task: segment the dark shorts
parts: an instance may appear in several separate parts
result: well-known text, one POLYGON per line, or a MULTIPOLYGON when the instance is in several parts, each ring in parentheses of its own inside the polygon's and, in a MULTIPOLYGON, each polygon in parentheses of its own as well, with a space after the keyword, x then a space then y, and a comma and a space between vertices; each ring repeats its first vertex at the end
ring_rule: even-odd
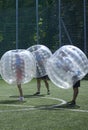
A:
POLYGON ((38 79, 43 79, 41 80, 45 79, 48 79, 48 76, 46 74, 45 76, 37 78, 38 79))
POLYGON ((80 87, 80 80, 76 82, 73 87, 74 88, 80 87))

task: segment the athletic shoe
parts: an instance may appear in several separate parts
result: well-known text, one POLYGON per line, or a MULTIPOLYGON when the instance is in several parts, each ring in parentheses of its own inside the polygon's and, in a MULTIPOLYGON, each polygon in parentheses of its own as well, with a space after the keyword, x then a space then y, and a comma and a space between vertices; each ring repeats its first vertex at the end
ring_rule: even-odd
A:
POLYGON ((67 104, 71 106, 75 106, 76 104, 76 102, 72 100, 73 101, 68 102, 67 104))
POLYGON ((24 101, 24 97, 19 97, 19 101, 24 101))
POLYGON ((37 92, 34 94, 35 96, 40 94, 40 92, 37 92))

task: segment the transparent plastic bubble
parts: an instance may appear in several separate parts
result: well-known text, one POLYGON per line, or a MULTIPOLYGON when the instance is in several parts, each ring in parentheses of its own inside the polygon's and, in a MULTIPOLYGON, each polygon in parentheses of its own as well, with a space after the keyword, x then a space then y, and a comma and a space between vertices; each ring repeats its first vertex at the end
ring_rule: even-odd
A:
POLYGON ((67 89, 68 88, 72 87, 77 81, 82 79, 88 72, 88 60, 85 54, 78 48, 72 45, 67 45, 63 46, 59 49, 51 56, 47 62, 46 66, 46 70, 51 81, 57 86, 61 88, 67 89))
POLYGON ((49 50, 50 49, 43 45, 35 45, 30 47, 27 49, 27 50, 31 52, 33 55, 36 61, 36 71, 34 77, 37 78, 42 77, 46 75, 47 75, 45 68, 46 63, 48 59, 49 59, 52 54, 53 53, 49 50))
POLYGON ((6 52, 1 58, 1 75, 2 77, 7 83, 12 84, 23 84, 28 82, 32 80, 34 73, 35 67, 36 63, 35 65, 35 60, 33 56, 29 51, 23 49, 19 49, 17 50, 11 50, 6 52))

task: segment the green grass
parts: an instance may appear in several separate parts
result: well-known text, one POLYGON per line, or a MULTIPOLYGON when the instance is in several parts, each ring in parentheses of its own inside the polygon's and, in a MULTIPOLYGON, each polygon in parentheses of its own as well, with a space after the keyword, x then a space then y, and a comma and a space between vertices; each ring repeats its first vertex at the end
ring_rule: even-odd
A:
POLYGON ((72 88, 66 90, 64 89, 59 88, 55 86, 49 81, 51 94, 49 95, 46 94, 47 92, 43 82, 42 81, 41 94, 40 96, 33 96, 33 95, 36 91, 36 80, 33 80, 29 83, 22 86, 24 94, 25 100, 24 102, 19 102, 18 99, 19 95, 18 90, 16 86, 7 84, 7 83, 2 80, 0 80, 0 130, 88 130, 88 81, 86 80, 82 80, 81 82, 81 86, 79 89, 79 94, 77 100, 77 106, 71 108, 66 106, 58 107, 51 107, 54 105, 61 104, 61 101, 53 99, 52 98, 62 99, 66 101, 70 101, 72 97, 73 92, 72 88), (86 111, 81 111, 81 110, 85 110, 86 111))

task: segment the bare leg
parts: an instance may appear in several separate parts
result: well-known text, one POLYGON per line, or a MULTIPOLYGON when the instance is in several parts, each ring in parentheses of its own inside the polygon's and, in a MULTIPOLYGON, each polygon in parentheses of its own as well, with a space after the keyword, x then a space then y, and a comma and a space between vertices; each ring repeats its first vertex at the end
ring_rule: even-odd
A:
POLYGON ((47 94, 50 94, 49 85, 48 81, 46 80, 48 79, 44 79, 45 85, 47 89, 47 94))
POLYGON ((37 79, 37 92, 40 92, 41 83, 41 79, 37 79))
POLYGON ((78 95, 79 91, 78 87, 74 88, 73 89, 73 99, 71 100, 76 101, 76 99, 78 95))
POLYGON ((76 88, 73 87, 73 95, 72 101, 68 102, 69 105, 74 106, 76 104, 76 100, 79 92, 78 87, 74 87, 76 88))
POLYGON ((37 92, 33 95, 39 95, 40 93, 41 81, 41 79, 37 79, 37 92))
POLYGON ((19 92, 20 96, 19 100, 22 101, 24 100, 23 93, 22 89, 21 84, 17 84, 17 85, 19 92))

